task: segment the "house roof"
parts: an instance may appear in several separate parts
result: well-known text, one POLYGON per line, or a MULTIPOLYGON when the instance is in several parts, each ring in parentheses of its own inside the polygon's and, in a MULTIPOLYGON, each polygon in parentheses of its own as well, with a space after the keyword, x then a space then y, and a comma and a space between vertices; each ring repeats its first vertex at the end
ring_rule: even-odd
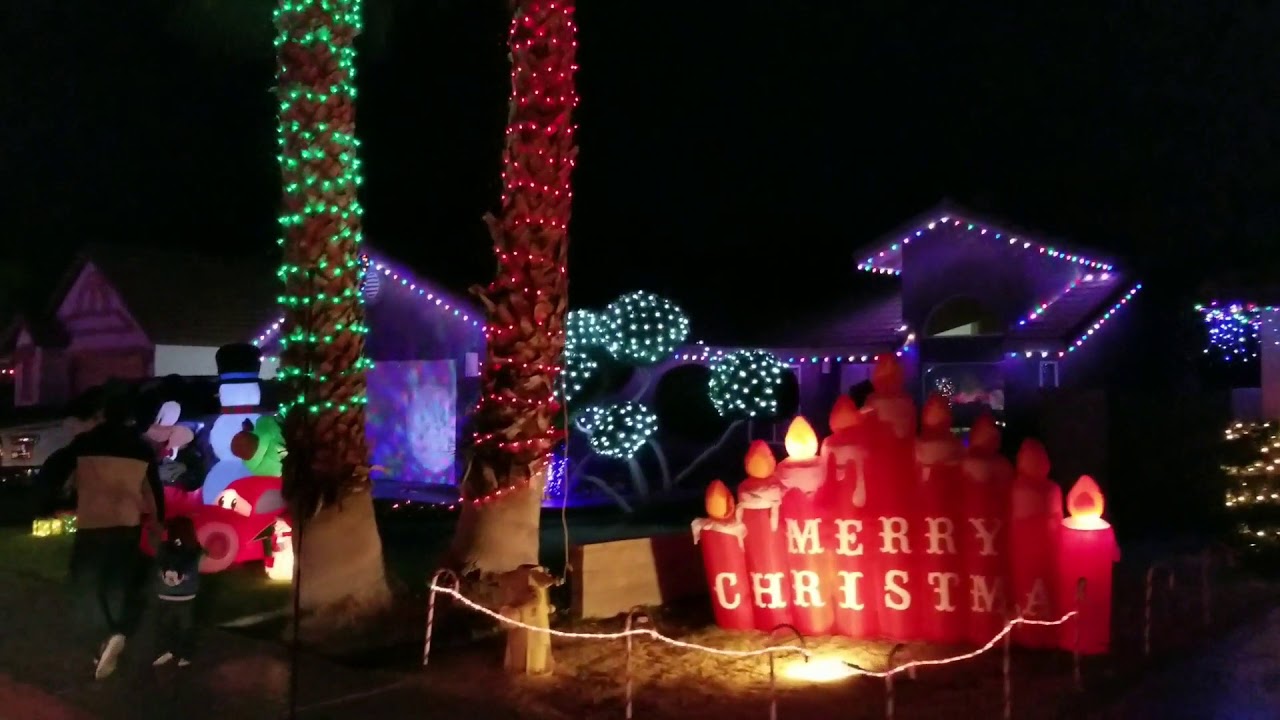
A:
POLYGON ((82 254, 82 262, 90 262, 103 273, 119 293, 129 310, 154 344, 215 346, 244 341, 258 333, 276 312, 280 287, 275 271, 276 263, 265 256, 220 257, 187 250, 108 246, 89 246, 82 254))
POLYGON ((857 249, 854 254, 856 269, 868 272, 892 275, 901 275, 903 248, 913 242, 926 241, 932 232, 946 225, 957 226, 990 238, 991 242, 1004 244, 1016 250, 1041 254, 1059 261, 1080 265, 1084 270, 1108 272, 1117 270, 1114 263, 1098 254, 1022 229, 1011 223, 970 211, 950 201, 945 200, 938 205, 918 215, 872 242, 857 249))
POLYGON ((187 250, 125 246, 89 245, 79 252, 68 271, 58 283, 42 311, 26 313, 15 320, 6 335, 5 344, 11 347, 21 329, 27 329, 37 344, 48 348, 66 344, 68 338, 55 313, 88 263, 98 269, 120 295, 130 313, 154 344, 216 346, 250 339, 275 318, 279 288, 273 261, 264 256, 227 257, 187 250))

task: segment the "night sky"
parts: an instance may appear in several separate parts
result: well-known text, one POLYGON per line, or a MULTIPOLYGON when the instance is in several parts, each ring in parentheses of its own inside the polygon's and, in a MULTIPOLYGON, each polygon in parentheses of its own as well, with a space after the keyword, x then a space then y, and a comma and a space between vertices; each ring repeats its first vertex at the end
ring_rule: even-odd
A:
MULTIPOLYGON (((572 231, 571 279, 574 305, 601 304, 624 290, 644 288, 668 294, 689 309, 696 335, 732 294, 740 314, 770 317, 881 281, 852 271, 852 250, 944 197, 1125 259, 1147 279, 1152 300, 1186 314, 1195 289, 1209 279, 1264 280, 1270 264, 1258 255, 1280 232, 1280 41, 1280 2, 1015 3, 782 1, 657 3, 632 0, 580 0, 580 153, 572 231)), ((12 298, 47 292, 48 272, 84 241, 191 244, 226 253, 274 253, 278 178, 275 166, 271 0, 64 0, 5 4, 0 11, 0 196, 6 221, 0 280, 12 298)), ((370 28, 361 42, 359 130, 364 140, 366 232, 371 243, 453 289, 486 280, 493 266, 480 215, 496 206, 507 83, 505 3, 492 0, 366 0, 370 28)))

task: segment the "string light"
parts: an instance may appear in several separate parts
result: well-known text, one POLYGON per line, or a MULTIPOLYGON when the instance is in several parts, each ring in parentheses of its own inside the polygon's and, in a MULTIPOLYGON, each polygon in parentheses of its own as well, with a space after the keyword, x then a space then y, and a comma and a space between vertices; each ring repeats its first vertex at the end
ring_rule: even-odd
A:
POLYGON ((751 417, 776 415, 778 410, 778 392, 781 388, 785 366, 770 352, 759 350, 740 350, 717 356, 711 363, 711 374, 708 387, 709 396, 718 413, 722 416, 742 416, 751 417))
POLYGON ((858 263, 856 269, 868 272, 898 276, 902 274, 902 252, 906 245, 941 230, 959 228, 964 232, 970 232, 996 240, 1005 240, 1010 247, 1035 253, 1095 270, 1114 271, 1113 265, 1077 254, 1064 252, 1048 246, 1017 237, 1006 237, 1004 233, 979 223, 965 220, 955 215, 944 215, 909 233, 882 250, 858 263))
POLYGON ((1269 323, 1276 308, 1272 306, 1261 306, 1251 303, 1236 303, 1220 304, 1215 301, 1206 306, 1200 304, 1195 306, 1207 328, 1207 345, 1202 352, 1228 362, 1236 360, 1247 362, 1258 357, 1260 328, 1265 314, 1269 323))
POLYGON ((566 316, 564 360, 565 370, 563 385, 566 402, 570 402, 583 391, 586 385, 600 367, 594 353, 605 347, 604 322, 598 314, 589 310, 572 310, 566 316))
MULTIPOLYGON (((576 151, 571 115, 579 100, 574 83, 577 28, 572 0, 532 1, 517 4, 508 32, 511 90, 503 162, 500 217, 488 219, 499 270, 484 291, 488 313, 484 328, 489 358, 481 372, 482 408, 474 414, 473 450, 481 467, 535 467, 566 434, 557 424, 560 401, 553 396, 562 372, 567 275, 564 263, 572 194, 570 183, 576 151)), ((512 491, 507 476, 487 481, 485 473, 472 473, 469 482, 485 493, 471 502, 493 501, 512 491), (501 487, 483 487, 497 482, 501 487)), ((527 485, 534 473, 522 473, 519 484, 527 485)))
POLYGON ((656 414, 643 404, 635 402, 624 402, 607 406, 589 408, 580 424, 589 434, 589 442, 592 449, 600 455, 617 459, 630 459, 657 430, 658 419, 656 414))
POLYGON ((281 415, 301 406, 310 413, 343 412, 366 403, 364 373, 372 364, 363 356, 364 335, 369 332, 362 319, 360 228, 362 211, 356 192, 362 181, 354 121, 356 37, 362 27, 360 0, 281 0, 274 11, 277 57, 278 158, 283 182, 283 202, 279 220, 284 261, 276 272, 284 287, 279 302, 285 313, 279 326, 280 379, 294 390, 281 398, 281 415), (308 371, 313 357, 331 358, 333 368, 326 373, 308 371), (301 394, 304 387, 328 396, 315 401, 301 394), (315 346, 329 346, 321 352, 315 346))
POLYGON ((607 306, 601 318, 607 334, 605 345, 610 355, 620 362, 635 365, 652 365, 669 357, 688 338, 690 323, 682 310, 668 300, 650 292, 637 291, 623 295, 607 306))
MULTIPOLYGON (((429 587, 430 594, 446 594, 469 609, 492 619, 506 626, 562 639, 615 641, 620 639, 646 637, 672 647, 723 657, 738 659, 766 656, 774 653, 795 654, 812 659, 819 655, 803 647, 792 645, 774 645, 751 650, 733 650, 713 647, 680 640, 667 636, 651 628, 636 628, 613 632, 573 632, 532 625, 508 617, 475 603, 456 590, 433 582, 429 587)), ((1022 618, 1013 619, 985 644, 976 650, 946 658, 917 660, 902 664, 884 671, 871 671, 849 663, 851 674, 882 679, 918 668, 947 665, 976 658, 994 647, 1018 625, 1043 626, 1060 626, 1078 614, 1073 609, 1056 620, 1033 620, 1022 618)))
POLYGON ((1078 337, 1069 343, 1064 350, 1053 351, 1044 349, 1009 352, 1007 357, 1014 358, 1022 357, 1029 358, 1037 357, 1046 358, 1052 355, 1061 358, 1083 346, 1090 339, 1109 321, 1142 289, 1143 285, 1139 283, 1133 287, 1097 319, 1078 337))
MULTIPOLYGON (((374 287, 379 277, 389 277, 393 285, 418 297, 426 307, 432 308, 449 317, 457 318, 471 327, 479 329, 483 327, 482 323, 475 315, 475 311, 441 295, 439 291, 431 288, 405 271, 397 269, 384 261, 376 260, 367 255, 362 255, 362 265, 366 271, 362 279, 361 292, 367 301, 379 291, 374 287)), ((279 317, 252 340, 254 346, 263 347, 277 333, 284 322, 284 317, 279 317)))

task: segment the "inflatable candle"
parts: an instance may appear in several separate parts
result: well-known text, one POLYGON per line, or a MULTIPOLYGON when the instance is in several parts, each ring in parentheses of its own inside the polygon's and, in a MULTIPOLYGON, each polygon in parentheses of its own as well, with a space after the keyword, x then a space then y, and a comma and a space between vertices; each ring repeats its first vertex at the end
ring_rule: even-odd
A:
POLYGON ((1058 587, 1059 607, 1076 608, 1076 587, 1079 580, 1085 581, 1083 602, 1078 607, 1080 614, 1058 627, 1061 647, 1067 650, 1075 649, 1077 637, 1081 654, 1103 654, 1109 650, 1113 564, 1119 561, 1120 555, 1113 527, 1102 517, 1104 501, 1100 488, 1088 475, 1080 477, 1067 496, 1068 517, 1063 521, 1059 547, 1059 576, 1058 587))
MULTIPOLYGON (((927 641, 952 643, 964 640, 968 606, 961 552, 970 531, 964 518, 960 516, 962 444, 951 431, 952 420, 949 400, 939 395, 931 395, 922 409, 921 432, 915 448, 915 486, 914 501, 906 517, 912 528, 919 528, 913 539, 918 546, 910 549, 913 586, 921 596, 915 599, 913 631, 903 626, 881 628, 894 639, 908 639, 913 636, 927 641)), ((903 613, 886 613, 886 616, 902 621, 903 613)))
POLYGON ((747 630, 755 627, 755 613, 748 595, 745 547, 746 525, 735 516, 733 493, 719 480, 713 480, 706 490, 705 505, 708 517, 692 520, 693 543, 700 545, 707 580, 712 592, 712 603, 717 625, 726 629, 747 630))
MULTIPOLYGON (((1047 453, 1041 443, 1033 439, 1026 439, 1017 453, 1016 472, 1011 494, 1009 533, 1011 595, 1017 615, 1030 619, 1047 621, 1057 619, 1066 610, 1058 607, 1057 579, 1053 571, 1056 566, 1063 514, 1061 489, 1049 477, 1050 466, 1047 453)), ((1049 648, 1058 646, 1058 628, 1020 625, 1014 628, 1014 638, 1019 644, 1030 647, 1049 648)))
POLYGON ((868 591, 868 578, 877 578, 883 575, 877 554, 867 552, 862 540, 864 532, 872 532, 878 522, 867 511, 867 486, 866 467, 874 448, 874 413, 860 411, 846 394, 838 398, 831 411, 829 422, 833 434, 823 441, 822 454, 831 458, 832 476, 829 480, 837 490, 834 494, 832 525, 836 580, 834 619, 836 634, 854 637, 875 637, 878 633, 877 613, 874 600, 868 591))
POLYGON ((776 462, 771 449, 765 442, 758 440, 749 445, 744 464, 748 477, 738 487, 737 517, 746 529, 745 548, 756 629, 768 632, 780 624, 791 623, 791 597, 785 536, 779 530, 780 510, 783 488, 774 477, 776 462))
POLYGON ((829 457, 820 457, 818 439, 811 425, 802 417, 797 416, 792 422, 783 441, 789 456, 776 466, 775 476, 784 489, 780 514, 786 538, 788 567, 790 571, 793 623, 803 635, 829 634, 834 620, 834 611, 822 587, 834 576, 833 538, 825 534, 831 527, 832 493, 836 487, 834 481, 828 483, 829 457))
POLYGON ((208 440, 217 461, 206 476, 202 490, 204 501, 211 505, 232 482, 251 474, 247 467, 232 451, 232 441, 235 435, 243 430, 246 420, 252 424, 258 420, 261 395, 259 376, 261 365, 261 352, 251 344, 235 344, 221 347, 215 357, 219 374, 218 394, 221 410, 211 427, 208 440))
POLYGON ((867 398, 866 407, 876 412, 878 418, 889 426, 895 436, 901 440, 912 438, 915 434, 916 409, 914 402, 905 390, 903 369, 893 354, 883 354, 877 358, 871 374, 871 380, 873 391, 867 398))
POLYGON ((1008 543, 1010 502, 1014 475, 1013 466, 999 454, 1000 433, 992 416, 985 412, 976 419, 971 430, 966 456, 962 463, 962 489, 960 506, 965 525, 962 548, 964 575, 970 578, 972 595, 967 636, 969 641, 976 644, 984 644, 1000 631, 1007 620, 1009 605, 1007 594, 1010 590, 1008 543))

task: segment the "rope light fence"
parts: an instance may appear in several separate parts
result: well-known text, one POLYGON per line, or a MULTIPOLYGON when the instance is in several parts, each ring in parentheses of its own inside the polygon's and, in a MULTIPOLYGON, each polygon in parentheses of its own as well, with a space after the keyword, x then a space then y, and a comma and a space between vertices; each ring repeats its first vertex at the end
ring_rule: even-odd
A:
MULTIPOLYGON (((777 698, 775 661, 778 656, 799 656, 806 662, 824 655, 808 649, 803 638, 791 625, 778 626, 768 637, 769 645, 757 649, 741 650, 718 648, 673 638, 654 629, 651 618, 638 606, 627 614, 623 630, 611 632, 575 632, 535 626, 504 616, 465 597, 461 592, 458 576, 449 570, 439 570, 430 581, 423 659, 424 667, 429 663, 437 597, 448 596, 465 608, 492 619, 503 626, 570 640, 624 640, 626 645, 625 684, 625 719, 634 719, 633 645, 636 639, 647 638, 671 647, 733 659, 743 659, 767 656, 769 663, 770 719, 777 720, 777 698), (797 636, 799 644, 772 644, 780 632, 785 630, 797 636)), ((1055 620, 1034 620, 1021 617, 1012 618, 984 645, 972 651, 943 658, 915 660, 898 664, 897 655, 907 647, 900 643, 888 653, 885 670, 870 670, 844 660, 837 661, 847 669, 848 677, 864 677, 884 680, 886 692, 885 717, 892 720, 896 710, 894 678, 904 673, 915 680, 919 668, 949 665, 973 659, 1001 644, 1004 700, 1002 717, 1012 717, 1011 634, 1016 626, 1060 626, 1079 614, 1086 590, 1084 579, 1079 579, 1076 590, 1076 607, 1055 620)), ((1152 646, 1152 599, 1157 577, 1165 575, 1170 592, 1174 587, 1174 567, 1167 564, 1156 564, 1149 567, 1145 575, 1143 602, 1143 656, 1149 658, 1152 646)), ((1219 561, 1232 567, 1234 558, 1228 553, 1217 552, 1212 548, 1199 554, 1202 622, 1207 626, 1211 624, 1211 566, 1219 561)), ((1079 648, 1079 626, 1077 622, 1072 657, 1073 683, 1078 691, 1083 689, 1079 648)))

